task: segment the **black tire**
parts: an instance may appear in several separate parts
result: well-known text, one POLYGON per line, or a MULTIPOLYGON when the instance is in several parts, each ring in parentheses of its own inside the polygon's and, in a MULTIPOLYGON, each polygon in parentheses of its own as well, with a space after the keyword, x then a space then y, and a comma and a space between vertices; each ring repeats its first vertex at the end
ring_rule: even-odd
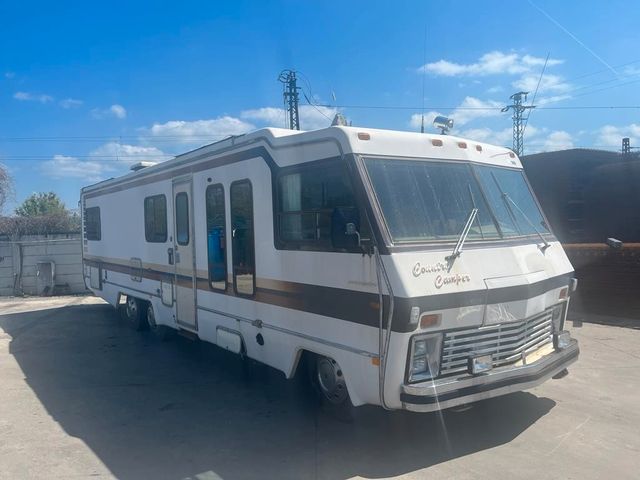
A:
POLYGON ((308 369, 310 382, 322 408, 333 417, 341 421, 349 422, 353 421, 353 405, 350 399, 346 384, 342 370, 337 362, 331 358, 319 355, 315 355, 308 358, 308 369))
POLYGON ((155 314, 151 302, 147 303, 146 317, 147 325, 151 333, 162 341, 166 341, 170 339, 173 333, 173 329, 164 325, 158 325, 155 320, 155 314))
POLYGON ((146 311, 146 302, 131 296, 127 296, 127 300, 123 310, 124 317, 132 328, 137 331, 141 331, 147 328, 146 311))

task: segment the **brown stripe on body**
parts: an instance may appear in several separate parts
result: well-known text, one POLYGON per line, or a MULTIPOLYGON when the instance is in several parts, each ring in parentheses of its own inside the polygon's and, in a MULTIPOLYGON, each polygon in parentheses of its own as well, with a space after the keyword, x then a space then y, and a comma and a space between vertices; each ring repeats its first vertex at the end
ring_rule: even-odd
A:
MULTIPOLYGON (((245 299, 334 318, 374 327, 379 327, 379 297, 376 293, 269 279, 257 279, 255 293, 252 297, 240 296, 245 299)), ((409 298, 395 297, 392 330, 398 332, 413 332, 416 327, 409 324, 411 307, 417 306, 421 312, 438 311, 466 306, 489 304, 529 299, 556 288, 567 285, 572 275, 568 272, 533 284, 506 287, 488 290, 476 290, 409 298)), ((101 266, 105 269, 142 276, 154 280, 172 280, 175 276, 162 272, 157 272, 147 268, 140 269, 108 262, 95 262, 95 260, 85 260, 86 265, 101 266)), ((196 277, 197 290, 205 292, 236 297, 231 281, 225 291, 217 290, 210 287, 208 278, 196 277)), ((178 285, 187 288, 192 288, 193 281, 191 276, 178 276, 178 285)), ((384 296, 384 319, 388 310, 389 298, 384 296)))

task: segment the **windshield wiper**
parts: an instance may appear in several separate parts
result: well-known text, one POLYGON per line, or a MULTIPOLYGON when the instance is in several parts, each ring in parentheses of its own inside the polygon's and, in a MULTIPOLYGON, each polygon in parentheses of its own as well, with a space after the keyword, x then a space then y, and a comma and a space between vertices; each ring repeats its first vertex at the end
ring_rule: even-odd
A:
POLYGON ((544 245, 541 249, 543 251, 549 247, 550 245, 539 230, 538 230, 534 224, 524 212, 509 195, 503 191, 502 196, 505 202, 510 202, 523 217, 542 241, 544 245))
POLYGON ((470 212, 467 218, 464 228, 460 234, 457 242, 451 255, 444 258, 448 261, 452 262, 459 256, 461 255, 464 243, 469 233, 471 227, 478 213, 478 208, 473 208, 470 212))

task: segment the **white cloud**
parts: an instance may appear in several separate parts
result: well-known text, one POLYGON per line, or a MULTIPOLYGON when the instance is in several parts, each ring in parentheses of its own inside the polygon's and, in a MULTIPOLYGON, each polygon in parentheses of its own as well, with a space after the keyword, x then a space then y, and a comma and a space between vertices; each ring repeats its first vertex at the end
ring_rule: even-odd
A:
MULTIPOLYGON (((507 74, 511 75, 520 74, 531 71, 535 67, 541 67, 544 63, 544 58, 527 55, 522 56, 516 53, 506 53, 499 51, 492 51, 481 56, 476 62, 467 64, 462 64, 442 59, 436 62, 428 63, 418 69, 421 72, 426 72, 438 76, 483 76, 501 74, 507 74)), ((555 59, 549 59, 547 66, 559 65, 563 60, 555 59)))
POLYGON ((172 157, 165 154, 157 148, 153 147, 122 144, 115 142, 108 142, 90 152, 86 158, 63 155, 54 155, 52 159, 41 163, 42 173, 53 179, 78 178, 88 182, 96 182, 110 177, 127 173, 130 166, 141 161, 147 161, 162 162, 172 157))
POLYGON ((91 111, 93 118, 100 119, 110 117, 114 117, 118 119, 122 119, 126 118, 127 114, 126 109, 122 105, 118 104, 112 104, 109 108, 105 109, 94 109, 91 111))
POLYGON ((498 85, 497 85, 487 89, 487 93, 493 94, 495 93, 499 93, 504 91, 504 89, 502 86, 498 85))
MULTIPOLYGON (((306 105, 302 105, 299 109, 299 113, 301 129, 306 130, 312 130, 329 127, 338 110, 330 107, 306 105)), ((264 125, 262 126, 284 128, 286 124, 286 113, 284 109, 272 107, 264 107, 241 112, 241 118, 252 120, 264 125)))
POLYGON ((626 67, 623 69, 623 74, 627 76, 633 76, 640 75, 640 67, 634 66, 635 65, 631 65, 626 67))
MULTIPOLYGON (((521 59, 523 64, 535 67, 543 67, 545 63, 545 58, 540 57, 536 57, 526 54, 521 59)), ((564 60, 559 59, 555 59, 549 58, 547 62, 547 67, 558 65, 564 63, 564 60)))
POLYGON ((67 109, 75 108, 81 106, 84 102, 81 100, 71 98, 67 98, 65 99, 61 100, 60 99, 59 104, 62 108, 67 109))
POLYGON ((461 103, 452 113, 450 117, 454 119, 455 124, 462 126, 477 118, 497 117, 503 115, 500 109, 504 106, 504 102, 500 102, 492 100, 482 100, 475 97, 467 96, 461 103))
POLYGON ((598 144, 603 146, 614 147, 617 149, 621 148, 622 138, 629 137, 632 145, 640 143, 640 124, 629 124, 631 125, 621 126, 606 125, 600 128, 597 132, 598 137, 597 142, 598 144))
POLYGON ((19 91, 14 94, 13 98, 20 101, 29 101, 38 102, 44 104, 51 102, 55 99, 51 96, 46 94, 31 94, 33 93, 19 91))
POLYGON ((82 161, 75 157, 62 155, 55 155, 52 159, 42 163, 41 168, 44 174, 54 179, 79 178, 89 182, 96 182, 104 178, 105 173, 108 169, 105 163, 97 161, 82 161))
MULTIPOLYGON (((513 132, 512 127, 507 127, 503 129, 496 130, 486 127, 467 129, 455 134, 462 137, 490 144, 504 146, 508 148, 512 148, 513 132)), ((541 129, 529 124, 527 126, 525 138, 525 154, 531 153, 535 149, 527 145, 537 146, 541 136, 547 131, 543 128, 541 129)))
MULTIPOLYGON (((504 114, 501 110, 505 103, 492 100, 482 100, 475 97, 468 96, 450 113, 443 116, 451 117, 454 121, 454 129, 462 126, 478 118, 496 117, 504 114)), ((425 130, 432 128, 432 123, 434 118, 439 115, 443 115, 441 112, 433 111, 425 112, 425 130)), ((416 130, 420 128, 422 120, 422 114, 417 113, 412 115, 409 121, 410 127, 416 130)))
MULTIPOLYGON (((443 115, 442 113, 435 111, 429 111, 424 113, 424 125, 425 131, 430 132, 428 131, 435 132, 432 123, 436 116, 443 115)), ((417 113, 412 115, 409 122, 409 126, 414 130, 419 131, 422 125, 422 113, 417 113)))
POLYGON ((479 128, 468 129, 455 134, 472 140, 474 140, 485 143, 510 147, 512 140, 512 128, 509 127, 501 130, 494 130, 487 127, 479 128))
POLYGON ((562 76, 551 74, 546 74, 540 79, 539 73, 532 73, 521 76, 517 81, 512 82, 512 86, 523 91, 534 92, 540 80, 540 83, 538 93, 550 92, 555 93, 563 93, 573 89, 570 84, 565 82, 562 76))
POLYGON ((122 105, 116 104, 109 106, 109 112, 114 116, 117 118, 122 119, 126 118, 127 113, 125 108, 122 105))
POLYGON ((156 137, 169 137, 177 143, 188 144, 203 144, 219 140, 226 137, 234 135, 241 135, 256 128, 253 125, 240 119, 229 116, 224 116, 213 119, 190 121, 175 120, 166 122, 161 124, 156 123, 148 130, 151 136, 156 137))
POLYGON ((122 144, 115 142, 109 142, 89 152, 89 157, 96 160, 100 159, 108 164, 113 164, 115 167, 123 165, 128 166, 141 161, 145 161, 162 162, 172 157, 166 154, 156 147, 150 146, 145 146, 122 144))
POLYGON ((243 118, 252 120, 267 124, 270 126, 279 127, 284 127, 286 120, 286 113, 284 109, 272 107, 265 107, 261 108, 242 111, 240 116, 243 118))
POLYGON ((553 150, 569 149, 574 147, 572 136, 568 132, 564 131, 554 131, 548 135, 543 144, 543 149, 548 151, 553 150))

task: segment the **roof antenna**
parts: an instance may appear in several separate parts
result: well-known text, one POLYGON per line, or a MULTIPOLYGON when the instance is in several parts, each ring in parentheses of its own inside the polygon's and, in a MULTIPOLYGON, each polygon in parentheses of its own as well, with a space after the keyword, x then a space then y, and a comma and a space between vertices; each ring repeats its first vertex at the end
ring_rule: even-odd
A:
POLYGON ((421 124, 421 133, 424 133, 424 120, 425 98, 425 91, 426 69, 426 53, 427 31, 427 27, 425 23, 424 35, 423 48, 423 64, 422 69, 423 73, 422 80, 422 101, 421 124))

